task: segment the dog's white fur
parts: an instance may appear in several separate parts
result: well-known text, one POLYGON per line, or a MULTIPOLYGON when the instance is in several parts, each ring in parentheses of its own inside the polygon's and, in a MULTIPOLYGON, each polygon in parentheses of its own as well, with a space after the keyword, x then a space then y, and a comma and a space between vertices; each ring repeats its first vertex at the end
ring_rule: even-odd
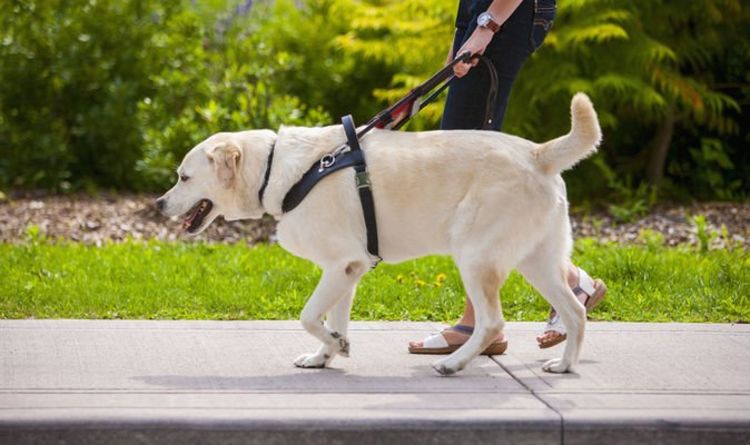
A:
MULTIPOLYGON (((548 361, 543 368, 551 372, 567 372, 577 364, 584 334, 585 310, 566 283, 565 270, 572 243, 565 188, 559 173, 594 152, 602 137, 596 113, 588 97, 579 92, 571 102, 572 128, 569 134, 542 144, 498 132, 468 130, 464 131, 398 132, 374 130, 361 140, 368 164, 376 210, 381 257, 389 263, 429 254, 448 254, 454 258, 476 313, 475 335, 454 353, 433 365, 444 376, 462 369, 500 334, 504 323, 497 292, 510 271, 516 267, 556 309, 567 328, 568 340, 562 357, 548 361)), ((190 179, 179 182, 162 197, 165 215, 182 215, 201 199, 209 199, 215 204, 199 231, 221 214, 228 220, 260 217, 266 212, 278 219, 278 240, 285 249, 320 266, 324 274, 300 316, 304 328, 323 343, 316 352, 299 357, 294 363, 301 367, 325 367, 337 354, 348 356, 347 328, 355 286, 373 263, 366 249, 366 232, 360 202, 355 186, 353 169, 343 169, 320 182, 295 210, 285 214, 280 210, 283 197, 313 163, 346 140, 340 125, 320 128, 281 128, 277 134, 268 130, 215 134, 195 147, 186 156, 178 171, 190 179), (257 199, 272 144, 276 144, 270 179, 262 203, 257 199)))

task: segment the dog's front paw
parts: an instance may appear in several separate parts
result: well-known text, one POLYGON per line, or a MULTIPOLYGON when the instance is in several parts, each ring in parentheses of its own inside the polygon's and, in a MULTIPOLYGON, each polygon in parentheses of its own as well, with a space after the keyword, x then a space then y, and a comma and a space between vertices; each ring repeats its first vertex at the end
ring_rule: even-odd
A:
POLYGON ((436 371, 443 376, 449 376, 454 374, 460 370, 457 366, 451 365, 448 360, 441 360, 432 364, 432 368, 436 371))
POLYGON ((564 373, 572 371, 572 367, 570 363, 561 358, 555 358, 557 359, 552 359, 546 362, 542 367, 544 371, 552 373, 564 373))
POLYGON ((294 361, 294 366, 302 368, 321 368, 325 367, 328 359, 325 355, 315 354, 303 354, 294 361))

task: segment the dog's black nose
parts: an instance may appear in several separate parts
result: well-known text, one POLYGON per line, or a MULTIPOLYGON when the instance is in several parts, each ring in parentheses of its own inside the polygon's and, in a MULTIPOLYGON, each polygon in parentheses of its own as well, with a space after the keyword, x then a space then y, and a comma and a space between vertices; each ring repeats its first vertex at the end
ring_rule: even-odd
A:
POLYGON ((163 212, 164 210, 165 204, 165 200, 162 198, 158 198, 155 203, 156 207, 159 212, 163 212))

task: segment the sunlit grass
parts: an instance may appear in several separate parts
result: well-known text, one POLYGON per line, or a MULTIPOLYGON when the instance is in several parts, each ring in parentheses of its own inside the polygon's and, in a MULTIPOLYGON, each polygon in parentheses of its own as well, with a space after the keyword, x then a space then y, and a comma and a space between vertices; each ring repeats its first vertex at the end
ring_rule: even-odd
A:
MULTIPOLYGON (((95 247, 72 243, 54 243, 42 240, 19 245, 0 244, 0 318, 135 318, 160 319, 296 319, 321 273, 310 263, 292 256, 276 245, 258 246, 128 242, 95 247)), ((610 290, 607 299, 591 314, 594 319, 632 321, 747 322, 750 318, 750 256, 740 249, 699 252, 687 247, 668 248, 657 245, 646 246, 602 244, 589 240, 578 240, 574 260, 594 275, 605 280, 610 290)), ((463 289, 452 261, 445 257, 428 257, 395 265, 382 265, 365 277, 358 289, 352 317, 361 320, 430 320, 449 321, 458 317, 463 308, 463 289)), ((547 303, 515 272, 502 288, 502 303, 507 320, 541 321, 546 315, 547 303)))

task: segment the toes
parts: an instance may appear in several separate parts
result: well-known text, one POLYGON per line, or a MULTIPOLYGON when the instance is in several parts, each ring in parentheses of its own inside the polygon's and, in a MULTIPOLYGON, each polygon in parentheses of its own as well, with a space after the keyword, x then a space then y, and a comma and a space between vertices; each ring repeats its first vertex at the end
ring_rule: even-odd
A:
POLYGON ((454 374, 463 368, 457 363, 455 363, 447 359, 443 359, 435 362, 431 365, 434 370, 443 376, 449 376, 454 374))
POLYGON ((445 376, 449 376, 454 374, 458 371, 455 369, 439 363, 436 363, 432 365, 433 369, 441 375, 445 376))
POLYGON ((561 334, 555 331, 549 331, 540 336, 536 337, 539 344, 544 344, 549 343, 556 340, 561 334))
POLYGON ((308 358, 308 354, 304 354, 295 359, 293 363, 297 367, 303 368, 306 360, 308 358))
POLYGON ((548 372, 553 372, 552 369, 559 361, 559 359, 551 359, 544 363, 542 367, 543 371, 548 372))
POLYGON ((560 358, 555 358, 557 359, 552 359, 546 362, 542 367, 545 372, 554 373, 564 373, 568 372, 570 367, 569 364, 560 358))
POLYGON ((294 361, 294 366, 302 368, 321 368, 325 367, 325 358, 316 356, 315 354, 303 354, 294 361))

